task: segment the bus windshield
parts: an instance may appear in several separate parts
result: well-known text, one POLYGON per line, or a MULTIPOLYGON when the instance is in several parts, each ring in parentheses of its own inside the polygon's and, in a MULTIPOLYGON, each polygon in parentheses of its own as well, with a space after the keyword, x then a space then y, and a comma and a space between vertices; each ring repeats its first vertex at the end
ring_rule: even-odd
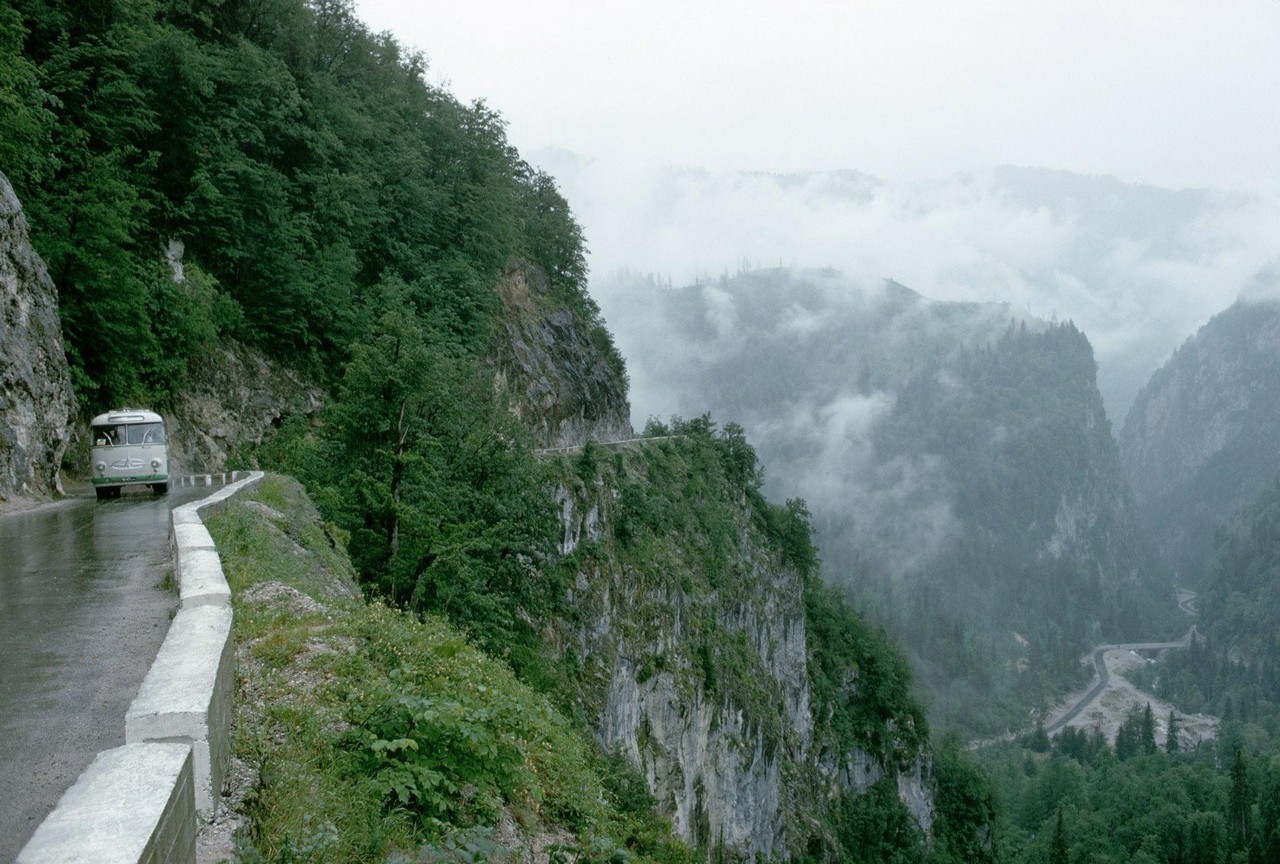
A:
POLYGON ((138 445, 164 444, 166 440, 164 423, 138 423, 134 424, 104 425, 92 427, 93 446, 116 446, 125 444, 138 445))

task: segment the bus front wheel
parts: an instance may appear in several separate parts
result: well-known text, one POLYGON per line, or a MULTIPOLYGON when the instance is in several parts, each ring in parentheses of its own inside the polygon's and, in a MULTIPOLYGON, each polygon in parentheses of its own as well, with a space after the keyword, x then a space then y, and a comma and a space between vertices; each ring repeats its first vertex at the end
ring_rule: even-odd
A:
POLYGON ((152 484, 152 488, 155 494, 160 495, 167 494, 169 487, 168 482, 152 484))

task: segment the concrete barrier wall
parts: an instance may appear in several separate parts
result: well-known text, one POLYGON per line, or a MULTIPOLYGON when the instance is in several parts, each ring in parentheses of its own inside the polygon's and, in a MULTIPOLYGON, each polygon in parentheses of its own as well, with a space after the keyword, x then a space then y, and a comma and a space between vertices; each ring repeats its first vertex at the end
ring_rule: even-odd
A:
POLYGON ((201 513, 217 512, 237 492, 260 485, 262 472, 245 472, 248 476, 201 500, 172 510, 170 539, 180 603, 165 640, 126 716, 126 746, 102 752, 63 797, 19 855, 18 864, 53 864, 57 862, 155 862, 194 862, 198 818, 210 819, 216 807, 229 758, 234 672, 230 594, 213 542, 202 522, 201 513))
POLYGON ((231 633, 232 613, 230 606, 206 605, 179 611, 171 623, 167 637, 126 716, 126 743, 165 742, 189 742, 194 750, 195 807, 205 818, 212 814, 222 783, 230 750, 229 731, 234 674, 234 664, 231 633))
POLYGON ((61 799, 56 809, 43 821, 17 858, 17 864, 70 864, 74 862, 94 862, 98 864, 136 864, 140 862, 194 862, 197 826, 192 783, 192 750, 188 744, 131 744, 101 752, 61 799))

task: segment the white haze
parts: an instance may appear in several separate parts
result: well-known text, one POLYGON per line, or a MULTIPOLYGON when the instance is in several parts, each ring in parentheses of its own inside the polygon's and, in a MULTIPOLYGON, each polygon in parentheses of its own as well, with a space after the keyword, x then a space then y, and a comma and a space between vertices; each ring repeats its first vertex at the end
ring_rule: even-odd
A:
POLYGON ((949 358, 962 347, 992 342, 1008 329, 1011 311, 1006 304, 962 304, 940 308, 886 283, 859 284, 835 271, 755 271, 681 290, 633 272, 600 281, 602 296, 612 297, 614 318, 628 322, 617 338, 632 373, 632 403, 637 417, 712 414, 719 422, 741 422, 765 464, 769 495, 779 498, 801 496, 809 502, 830 554, 834 541, 849 545, 885 564, 888 572, 904 573, 922 564, 961 528, 953 514, 949 475, 943 454, 887 455, 876 448, 877 427, 894 413, 898 389, 933 358, 949 358))
POLYGON ((678 286, 751 267, 833 267, 865 287, 889 277, 934 300, 1008 302, 1017 315, 1072 321, 1090 338, 1100 367, 1099 381, 1113 424, 1119 426, 1138 389, 1173 350, 1209 318, 1235 301, 1247 289, 1255 295, 1276 281, 1258 276, 1280 258, 1280 202, 1276 198, 1196 190, 1176 192, 1100 178, 1026 169, 1002 169, 958 175, 938 181, 892 184, 854 173, 783 175, 726 173, 613 164, 545 150, 532 159, 557 177, 588 237, 593 291, 632 369, 636 417, 665 413, 670 406, 659 382, 646 380, 642 348, 657 336, 641 311, 609 293, 622 269, 651 273, 678 286))
POLYGON ((1275 143, 1279 140, 1280 4, 1272 0, 964 0, 482 0, 429 4, 400 0, 357 0, 356 11, 375 30, 388 30, 426 54, 430 79, 446 82, 462 100, 484 99, 508 120, 511 140, 524 154, 552 145, 601 158, 614 165, 643 162, 707 167, 715 171, 857 169, 895 180, 935 176, 1003 164, 1039 165, 1172 187, 1208 186, 1233 190, 1277 189, 1275 143))
MULTIPOLYGON (((425 53, 428 77, 467 101, 482 99, 501 114, 519 152, 553 170, 585 228, 596 282, 625 267, 680 282, 749 265, 836 266, 861 281, 892 277, 932 298, 1001 299, 1030 314, 1072 319, 1090 336, 1102 367, 1102 387, 1115 423, 1148 373, 1207 317, 1229 304, 1275 252, 1280 128, 1280 2, 1270 0, 1084 0, 1014 3, 1004 0, 691 0, 548 1, 487 0, 425 5, 407 0, 356 0, 355 11, 371 27, 425 53), (1174 189, 1216 188, 1241 197, 1197 201, 1198 213, 1181 211, 1172 232, 1151 234, 1142 222, 1161 222, 1161 198, 1103 227, 1068 197, 1051 206, 1012 199, 988 174, 997 165, 1040 166, 1174 189), (824 179, 787 185, 746 172, 821 172, 824 179), (886 180, 866 189, 860 176, 832 171, 863 171, 886 180), (552 149, 585 155, 586 161, 548 157, 552 149)), ((611 297, 601 297, 610 324, 625 344, 631 323, 611 314, 611 297)))

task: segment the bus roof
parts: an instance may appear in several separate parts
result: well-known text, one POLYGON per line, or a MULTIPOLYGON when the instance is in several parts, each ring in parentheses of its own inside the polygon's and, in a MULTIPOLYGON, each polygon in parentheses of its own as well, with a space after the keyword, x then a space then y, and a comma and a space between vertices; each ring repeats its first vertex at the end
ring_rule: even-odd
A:
POLYGON ((163 418, 158 413, 144 409, 123 408, 95 416, 91 422, 92 426, 127 423, 164 423, 163 418))

